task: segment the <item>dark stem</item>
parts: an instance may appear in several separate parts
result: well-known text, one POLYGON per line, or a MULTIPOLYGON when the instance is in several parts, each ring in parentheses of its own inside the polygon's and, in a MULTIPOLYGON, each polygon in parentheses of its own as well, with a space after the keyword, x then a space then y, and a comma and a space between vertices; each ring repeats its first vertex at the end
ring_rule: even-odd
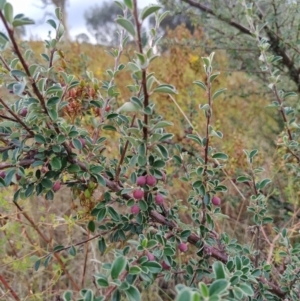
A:
MULTIPOLYGON (((50 242, 50 240, 46 237, 35 223, 27 213, 15 202, 13 202, 14 204, 17 208, 23 215, 26 219, 37 232, 40 236, 45 242, 47 244, 51 243, 50 242)), ((80 290, 79 286, 76 283, 73 278, 70 274, 66 268, 66 267, 59 255, 55 253, 53 255, 56 259, 61 268, 64 272, 72 284, 75 290, 78 291, 80 290)))
POLYGON ((28 66, 25 61, 24 57, 23 57, 16 41, 14 37, 14 33, 7 22, 1 10, 0 12, 0 17, 6 29, 12 43, 17 56, 19 59, 25 71, 25 72, 29 79, 35 94, 38 98, 40 102, 45 113, 47 113, 46 103, 45 102, 44 98, 38 88, 35 81, 31 76, 28 66))
POLYGON ((0 280, 6 289, 10 291, 11 294, 16 301, 21 301, 21 300, 15 292, 10 286, 1 274, 0 275, 0 280))
MULTIPOLYGON (((137 5, 137 1, 135 0, 133 2, 134 6, 133 15, 135 20, 137 33, 137 38, 138 48, 140 53, 143 54, 142 40, 141 35, 141 22, 139 21, 137 5)), ((141 84, 143 89, 144 99, 144 110, 149 104, 149 97, 147 89, 147 77, 146 70, 144 67, 142 70, 142 82, 141 84)), ((147 143, 148 137, 148 115, 144 113, 144 119, 143 136, 145 143, 147 143)), ((146 154, 147 152, 147 147, 146 149, 146 154)))
MULTIPOLYGON (((210 140, 209 135, 209 130, 211 118, 212 110, 211 88, 210 76, 211 74, 209 71, 207 74, 207 96, 209 108, 209 110, 205 111, 206 119, 207 117, 206 124, 206 135, 205 152, 204 156, 205 162, 204 171, 203 176, 204 174, 205 179, 207 179, 207 168, 208 160, 209 144, 210 140)), ((203 214, 201 223, 204 225, 206 222, 206 206, 204 202, 204 200, 202 200, 202 214, 203 214)))
MULTIPOLYGON (((258 266, 259 259, 260 255, 260 226, 256 226, 257 231, 256 236, 256 251, 258 251, 258 253, 255 257, 255 268, 259 267, 258 266)), ((252 182, 253 186, 254 192, 256 196, 257 198, 258 196, 258 192, 256 186, 255 177, 252 166, 251 167, 252 182)), ((258 206, 258 203, 257 204, 258 206)))
MULTIPOLYGON (((115 180, 118 184, 119 181, 119 178, 121 170, 121 167, 125 158, 126 153, 129 145, 129 141, 127 140, 125 144, 124 148, 122 152, 121 157, 116 170, 115 180)), ((133 126, 135 121, 136 115, 134 115, 132 119, 131 126, 130 124, 131 128, 133 126)), ((127 135, 129 136, 132 134, 130 133, 127 135)))

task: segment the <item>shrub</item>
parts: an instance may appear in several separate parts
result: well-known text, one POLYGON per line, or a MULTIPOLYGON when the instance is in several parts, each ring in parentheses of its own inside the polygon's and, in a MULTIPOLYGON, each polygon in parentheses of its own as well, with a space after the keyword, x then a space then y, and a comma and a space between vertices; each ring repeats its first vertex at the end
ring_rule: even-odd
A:
MULTIPOLYGON (((2 147, 0 184, 4 191, 16 187, 12 203, 46 246, 43 252, 35 251, 34 270, 59 268, 68 289, 62 294, 63 300, 141 300, 141 293, 156 283, 162 275, 165 281, 176 281, 176 301, 203 300, 299 300, 299 245, 290 238, 290 234, 297 226, 279 229, 268 211, 267 187, 272 180, 264 176, 264 170, 256 162, 258 150, 244 150, 249 169, 240 172, 236 179, 229 178, 228 182, 244 202, 248 199, 247 211, 252 218, 250 226, 252 242, 241 243, 227 233, 218 231, 218 222, 227 216, 222 212, 223 198, 228 191, 225 181, 228 176, 226 165, 228 157, 214 140, 223 139, 223 133, 213 124, 214 108, 226 88, 213 88, 219 73, 214 71, 214 52, 202 58, 206 81, 194 80, 196 87, 202 89, 207 103, 199 102, 199 108, 205 118, 203 135, 197 132, 187 116, 176 101, 177 89, 169 83, 162 83, 149 69, 157 56, 153 51, 159 40, 156 33, 166 13, 160 14, 160 5, 152 5, 138 12, 136 0, 116 1, 125 14, 116 20, 120 28, 120 47, 107 52, 115 61, 113 68, 107 70, 107 76, 100 81, 88 70, 84 78, 78 79, 64 70, 59 70, 55 64, 59 56, 58 44, 62 41, 64 32, 59 7, 55 11, 57 20, 51 19, 47 21, 57 34, 45 41, 47 53, 41 53, 44 63, 38 63, 30 49, 23 50, 14 36, 14 28, 33 22, 22 15, 13 16, 13 6, 2 0, 0 4, 0 17, 8 34, 0 33, 1 50, 13 50, 14 59, 9 60, 1 56, 5 88, 13 94, 0 99, 1 120, 0 127, 2 147), (53 242, 31 216, 20 204, 34 195, 43 196, 50 203, 64 186, 71 190, 74 197, 92 205, 86 229, 89 237, 77 242, 67 240, 61 245, 53 246, 53 242), (160 97, 171 99, 192 129, 186 136, 198 151, 193 154, 179 143, 173 144, 172 123, 162 117, 155 107, 160 97), (98 272, 85 274, 87 255, 80 266, 83 270, 82 281, 69 270, 82 248, 95 239, 102 262, 95 260, 98 272), (132 96, 117 109, 113 104, 120 95, 115 77, 126 70, 130 71, 132 83, 127 87, 132 96), (179 196, 172 194, 173 168, 180 171, 180 180, 190 189, 188 197, 183 203, 179 196), (108 157, 105 151, 105 140, 110 137, 106 131, 115 132, 119 140, 117 152, 108 157), (130 37, 138 44, 134 56, 128 63, 119 63, 130 37), (87 111, 90 123, 88 128, 71 116, 79 107, 87 111), (145 37, 141 25, 150 15, 155 15, 156 24, 145 37), (84 88, 86 94, 83 103, 73 102, 76 97, 74 88, 84 88), (272 258, 275 245, 279 248, 282 266, 272 265, 272 258), (190 218, 188 223, 182 222, 183 212, 190 218), (247 187, 242 192, 239 187, 243 182, 247 187), (89 285, 84 282, 88 277, 89 285), (167 185, 167 177, 171 183, 167 185)), ((250 6, 244 3, 247 20, 260 49, 263 68, 270 76, 270 86, 276 100, 273 104, 280 112, 286 126, 281 142, 285 150, 286 167, 296 180, 299 164, 298 132, 292 130, 291 125, 297 128, 297 110, 285 106, 285 98, 295 94, 278 90, 278 71, 272 68, 278 59, 268 55, 269 42, 261 37, 254 24, 250 6)), ((9 284, 1 275, 0 281, 16 301, 23 297, 12 280, 9 284)))

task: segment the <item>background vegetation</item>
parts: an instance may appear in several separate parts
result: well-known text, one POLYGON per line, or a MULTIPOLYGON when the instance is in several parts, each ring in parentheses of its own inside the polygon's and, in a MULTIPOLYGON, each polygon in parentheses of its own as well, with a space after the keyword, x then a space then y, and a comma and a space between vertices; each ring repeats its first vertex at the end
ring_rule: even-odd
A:
MULTIPOLYGON (((299 128, 298 121, 300 80, 298 23, 300 3, 271 0, 248 5, 232 1, 202 1, 184 0, 180 1, 161 1, 160 14, 169 9, 177 16, 164 19, 158 32, 163 36, 154 49, 160 55, 148 66, 147 75, 154 71, 157 82, 172 84, 179 93, 173 96, 172 89, 150 95, 155 108, 149 122, 156 123, 160 118, 174 124, 167 130, 175 136, 160 143, 169 155, 159 155, 153 150, 153 158, 165 161, 160 168, 151 170, 159 181, 158 188, 164 197, 164 207, 154 205, 155 191, 144 189, 153 196, 143 214, 134 216, 132 192, 135 187, 135 178, 149 171, 149 167, 130 165, 130 159, 140 151, 133 141, 123 161, 122 156, 130 128, 134 126, 140 130, 135 139, 149 141, 141 134, 145 126, 144 111, 126 110, 122 106, 135 96, 145 103, 145 94, 128 89, 128 84, 143 88, 143 80, 128 67, 135 58, 144 35, 129 39, 123 49, 120 45, 120 37, 107 29, 121 29, 110 25, 114 15, 125 13, 125 18, 136 25, 134 1, 126 1, 119 6, 107 4, 101 13, 111 18, 97 18, 99 11, 95 8, 86 13, 87 24, 102 45, 74 42, 64 41, 62 28, 64 11, 56 10, 57 21, 55 44, 32 41, 23 41, 14 36, 13 27, 5 1, 0 1, 2 23, 9 24, 6 33, 1 34, 1 79, 0 135, 1 175, 0 214, 0 300, 72 300, 66 292, 73 291, 73 300, 124 300, 138 300, 140 291, 142 300, 277 300, 299 300, 299 128), (57 125, 52 115, 44 116, 40 106, 29 102, 32 97, 40 100, 39 92, 33 87, 20 56, 25 57, 27 66, 38 65, 39 74, 35 73, 33 83, 41 78, 47 79, 44 90, 38 86, 43 100, 58 96, 66 103, 56 110, 59 118, 76 129, 79 135, 68 138, 65 148, 70 159, 72 151, 78 161, 95 165, 100 178, 89 172, 65 170, 77 161, 69 161, 65 167, 57 167, 53 159, 59 153, 63 158, 63 150, 55 151, 54 147, 60 145, 50 133, 57 125), (207 112, 198 107, 208 102, 209 94, 192 82, 199 80, 208 86, 212 75, 203 65, 211 65, 221 73, 213 82, 213 92, 225 87, 227 91, 214 102, 210 121, 207 112), (223 262, 228 285, 214 295, 204 297, 207 286, 211 291, 221 269, 217 264, 223 262), (157 240, 152 250, 158 265, 143 271, 140 260, 149 250, 147 242, 157 240), (222 131, 222 140, 215 134, 210 136, 211 153, 207 153, 205 140, 198 144, 196 135, 206 137, 207 124, 211 125, 215 133, 222 131), (128 259, 127 266, 118 272, 115 280, 105 283, 112 264, 122 267, 123 262, 115 262, 121 255, 128 259), (37 169, 52 184, 38 193, 37 169), (215 163, 213 156, 216 152, 226 155, 226 164, 215 163), (56 84, 69 86, 62 95, 60 91, 45 92, 56 84), (201 195, 196 184, 198 175, 208 192, 201 195), (238 260, 242 260, 245 269, 236 281, 238 260), (213 172, 199 176, 195 170, 206 166, 213 172), (208 63, 201 58, 209 58, 213 50, 216 57, 208 63), (112 209, 99 217, 103 205, 112 209), (219 181, 210 191, 208 181, 219 181), (214 196, 221 201, 217 206, 212 205, 214 196), (69 83, 63 74, 75 76, 69 83), (183 251, 178 246, 181 242, 189 248, 183 251), (127 67, 112 75, 121 64, 127 67), (111 55, 115 46, 121 55, 111 55), (15 85, 25 83, 19 93, 15 85), (176 227, 169 226, 168 220, 178 223, 176 227), (123 117, 114 122, 113 113, 123 117), (108 35, 98 34, 106 27, 108 35), (140 263, 139 270, 128 269, 140 263), (118 173, 118 162, 125 164, 118 173), (121 216, 128 216, 128 222, 121 221, 121 216), (228 263, 235 262, 235 267, 230 270, 228 263), (202 219, 207 209, 208 222, 202 219), (211 156, 207 163, 202 160, 211 156), (54 185, 59 181, 58 190, 54 185)), ((155 27, 154 13, 149 23, 155 27)), ((168 132, 163 127, 159 133, 168 132)))

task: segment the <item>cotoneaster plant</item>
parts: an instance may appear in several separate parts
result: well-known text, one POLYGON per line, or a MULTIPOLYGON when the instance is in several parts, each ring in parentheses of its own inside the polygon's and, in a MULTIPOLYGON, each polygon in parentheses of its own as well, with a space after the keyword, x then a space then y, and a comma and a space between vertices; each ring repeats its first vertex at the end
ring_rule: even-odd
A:
MULTIPOLYGON (((1 141, 0 185, 3 190, 14 188, 12 202, 16 209, 13 216, 22 216, 46 247, 32 252, 33 269, 29 271, 46 277, 54 271, 62 277, 54 285, 63 284, 56 298, 67 301, 144 300, 143 295, 149 288, 158 286, 160 278, 169 283, 175 283, 176 301, 261 300, 297 300, 299 296, 299 245, 292 243, 287 230, 269 227, 267 231, 274 231, 283 251, 281 255, 286 259, 283 273, 278 273, 277 267, 272 265, 264 244, 268 241, 271 251, 274 246, 267 236, 265 225, 274 223, 268 212, 265 188, 272 181, 262 176, 264 170, 256 166, 257 150, 244 151, 250 167, 233 181, 226 170, 227 156, 216 141, 222 141, 224 135, 214 124, 214 109, 226 89, 215 86, 219 73, 214 71, 214 53, 202 57, 205 81, 195 80, 191 89, 202 91, 203 95, 198 101, 198 108, 202 114, 203 130, 197 133, 188 117, 175 100, 179 91, 170 83, 164 83, 151 68, 157 56, 155 49, 159 42, 159 26, 169 12, 161 12, 162 6, 155 4, 138 11, 137 0, 114 1, 123 12, 116 21, 119 27, 119 47, 107 51, 114 61, 113 65, 100 80, 89 70, 80 78, 57 66, 63 56, 59 48, 63 38, 62 12, 58 7, 55 11, 56 18, 46 21, 54 32, 45 42, 45 53, 40 54, 44 62, 39 62, 34 52, 28 49, 24 53, 15 36, 15 27, 33 23, 22 14, 15 15, 12 5, 4 0, 0 0, 0 18, 6 31, 0 35, 0 50, 9 52, 10 57, 0 56, 6 78, 4 88, 9 96, 0 96, 1 121, 0 125, 1 141), (22 205, 24 200, 29 201, 32 196, 43 197, 47 207, 60 194, 62 186, 89 209, 87 221, 83 227, 80 212, 73 217, 63 217, 81 230, 84 238, 78 242, 68 235, 58 245, 42 230, 49 221, 38 224, 32 216, 36 212, 27 212, 22 205), (247 203, 247 209, 253 221, 250 226, 252 241, 248 244, 241 244, 227 233, 218 231, 218 221, 226 217, 222 210, 228 190, 226 183, 247 203), (192 153, 173 141, 172 124, 156 110, 156 102, 164 98, 176 107, 191 128, 186 137, 198 152, 192 153), (87 112, 85 122, 67 116, 76 106, 69 100, 76 97, 75 88, 82 89, 87 86, 89 92, 82 101, 82 112, 87 112), (130 83, 127 88, 129 95, 121 100, 117 77, 130 72, 130 83), (174 195, 172 185, 175 177, 171 173, 174 169, 179 171, 181 183, 187 194, 174 195), (115 133, 119 143, 110 153, 105 152, 111 138, 107 131, 115 133), (76 272, 69 272, 83 251, 85 257, 76 272), (150 16, 155 17, 155 25, 147 31, 143 26, 150 16), (135 42, 134 51, 123 57, 129 41, 135 42), (248 200, 238 187, 245 182, 248 200), (94 263, 93 269, 86 269, 89 259, 94 263), (88 258, 90 247, 93 259, 88 258), (83 271, 80 280, 78 269, 83 271)), ((251 18, 251 5, 245 5, 245 14, 262 52, 262 60, 271 74, 272 86, 285 122, 287 109, 281 109, 282 104, 274 77, 279 71, 272 71, 272 58, 266 56, 268 45, 261 37, 251 18)), ((1 275, 0 280, 12 299, 21 300, 22 292, 12 280, 10 284, 1 275)), ((297 160, 296 143, 288 126, 288 136, 283 140, 289 154, 297 160)), ((55 286, 44 289, 50 292, 55 286)))

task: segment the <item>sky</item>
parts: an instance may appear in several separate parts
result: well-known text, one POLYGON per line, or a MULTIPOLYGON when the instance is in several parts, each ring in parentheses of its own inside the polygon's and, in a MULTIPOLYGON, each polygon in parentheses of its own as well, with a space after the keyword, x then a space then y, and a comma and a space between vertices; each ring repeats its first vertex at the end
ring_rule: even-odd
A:
MULTIPOLYGON (((14 6, 14 14, 22 13, 26 16, 36 21, 36 25, 26 26, 26 37, 36 39, 46 39, 51 28, 49 24, 46 24, 46 20, 51 17, 44 17, 46 12, 54 12, 54 6, 50 6, 46 8, 43 8, 42 2, 38 0, 7 0, 14 6)), ((84 17, 84 12, 96 4, 100 5, 104 0, 70 0, 67 7, 68 11, 68 22, 70 33, 72 38, 81 33, 85 33, 89 36, 91 41, 94 42, 93 38, 87 30, 86 27, 84 17)), ((138 0, 138 6, 142 8, 150 4, 158 3, 156 0, 138 0)), ((1 31, 3 26, 0 26, 1 31)))

